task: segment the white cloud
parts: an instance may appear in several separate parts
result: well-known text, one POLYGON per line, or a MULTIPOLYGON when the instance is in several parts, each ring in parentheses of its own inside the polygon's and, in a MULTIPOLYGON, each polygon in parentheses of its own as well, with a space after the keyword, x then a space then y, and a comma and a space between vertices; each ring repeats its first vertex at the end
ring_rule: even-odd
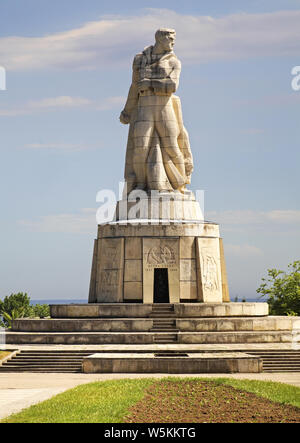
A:
POLYGON ((19 223, 22 226, 32 231, 40 232, 73 233, 93 233, 97 227, 96 216, 96 210, 92 208, 83 208, 79 213, 75 214, 59 214, 43 216, 40 217, 36 220, 20 220, 19 223))
POLYGON ((86 23, 73 30, 37 37, 10 36, 0 38, 0 59, 3 66, 8 70, 30 70, 56 68, 71 69, 85 69, 104 68, 113 64, 128 63, 128 58, 148 44, 152 44, 154 30, 163 26, 172 27, 176 29, 178 37, 176 52, 185 62, 196 63, 216 60, 244 58, 256 56, 282 56, 293 55, 298 56, 300 51, 300 11, 282 11, 260 14, 238 13, 217 18, 206 16, 183 15, 170 10, 160 9, 146 9, 140 15, 130 16, 112 16, 102 17, 96 21, 86 23))
POLYGON ((10 108, 0 108, 0 116, 11 117, 22 115, 29 115, 37 112, 41 112, 76 109, 93 109, 97 111, 103 111, 115 108, 125 103, 126 99, 125 97, 108 97, 103 99, 100 103, 83 97, 59 96, 58 97, 46 98, 36 101, 30 101, 24 104, 14 106, 10 108))

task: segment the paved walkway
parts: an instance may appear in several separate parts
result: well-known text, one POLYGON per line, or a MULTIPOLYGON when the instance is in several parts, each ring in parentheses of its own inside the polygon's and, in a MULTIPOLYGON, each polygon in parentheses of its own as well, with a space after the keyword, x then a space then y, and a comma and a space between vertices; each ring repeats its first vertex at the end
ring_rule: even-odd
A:
MULTIPOLYGON (((147 377, 158 378, 169 376, 171 374, 71 374, 53 374, 49 373, 45 374, 33 373, 0 373, 0 419, 1 419, 30 406, 50 398, 64 391, 79 385, 91 382, 125 378, 143 378, 147 377)), ((189 377, 224 377, 240 379, 252 379, 268 381, 273 381, 286 383, 300 387, 300 372, 296 373, 271 373, 249 374, 183 374, 174 376, 189 377)))

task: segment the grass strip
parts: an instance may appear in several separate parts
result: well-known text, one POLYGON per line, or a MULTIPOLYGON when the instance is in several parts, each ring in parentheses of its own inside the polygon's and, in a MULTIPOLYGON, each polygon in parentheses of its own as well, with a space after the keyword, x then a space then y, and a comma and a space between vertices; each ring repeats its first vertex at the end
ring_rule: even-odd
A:
POLYGON ((91 383, 78 386, 41 403, 32 406, 3 420, 2 423, 122 423, 122 419, 126 414, 129 408, 136 403, 143 397, 145 389, 152 384, 156 380, 149 378, 145 379, 125 379, 91 383))

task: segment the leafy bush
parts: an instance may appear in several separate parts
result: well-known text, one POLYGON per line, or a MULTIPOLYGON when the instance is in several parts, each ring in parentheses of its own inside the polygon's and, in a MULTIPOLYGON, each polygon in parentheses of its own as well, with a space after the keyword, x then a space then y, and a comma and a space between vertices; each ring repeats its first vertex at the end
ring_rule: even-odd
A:
POLYGON ((268 278, 263 278, 261 286, 257 289, 257 293, 261 293, 261 297, 267 296, 271 315, 300 315, 300 261, 296 261, 288 265, 288 272, 274 269, 268 269, 268 278))
POLYGON ((30 304, 30 297, 25 293, 18 293, 16 294, 11 294, 10 296, 6 296, 2 302, 0 299, 0 315, 2 319, 0 317, 0 327, 6 327, 10 328, 13 320, 17 318, 30 318, 35 317, 44 318, 50 316, 50 310, 49 305, 44 304, 42 305, 34 305, 36 306, 30 304))

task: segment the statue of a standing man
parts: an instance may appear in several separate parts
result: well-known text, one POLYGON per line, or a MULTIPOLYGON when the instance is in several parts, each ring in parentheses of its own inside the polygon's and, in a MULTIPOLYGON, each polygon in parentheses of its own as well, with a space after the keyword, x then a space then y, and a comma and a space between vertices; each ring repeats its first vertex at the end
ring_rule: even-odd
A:
POLYGON ((125 107, 120 116, 120 121, 124 124, 130 123, 126 160, 125 177, 129 192, 133 189, 168 191, 179 191, 184 193, 185 185, 190 182, 190 178, 193 168, 193 161, 187 132, 183 125, 180 101, 179 97, 173 95, 178 88, 181 69, 181 64, 173 51, 176 33, 173 29, 158 29, 155 35, 156 42, 154 46, 149 46, 141 53, 135 56, 133 64, 133 73, 132 82, 125 107))

